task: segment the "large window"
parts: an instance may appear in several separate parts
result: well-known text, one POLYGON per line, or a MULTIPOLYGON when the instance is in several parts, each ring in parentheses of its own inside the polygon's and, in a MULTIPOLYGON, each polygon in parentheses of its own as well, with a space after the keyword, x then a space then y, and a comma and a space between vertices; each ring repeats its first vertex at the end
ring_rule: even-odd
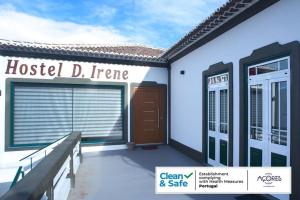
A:
POLYGON ((74 85, 19 83, 12 83, 12 99, 11 136, 11 142, 12 146, 36 146, 50 143, 73 131, 78 131, 82 132, 83 141, 114 141, 123 139, 123 123, 124 91, 122 86, 100 86, 74 85))

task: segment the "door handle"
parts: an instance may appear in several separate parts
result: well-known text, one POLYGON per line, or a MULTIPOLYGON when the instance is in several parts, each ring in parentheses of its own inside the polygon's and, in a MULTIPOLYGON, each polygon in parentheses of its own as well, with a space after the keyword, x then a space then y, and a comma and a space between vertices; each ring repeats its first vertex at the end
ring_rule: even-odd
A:
POLYGON ((157 122, 158 130, 160 127, 160 111, 158 107, 158 116, 157 120, 158 118, 157 122))

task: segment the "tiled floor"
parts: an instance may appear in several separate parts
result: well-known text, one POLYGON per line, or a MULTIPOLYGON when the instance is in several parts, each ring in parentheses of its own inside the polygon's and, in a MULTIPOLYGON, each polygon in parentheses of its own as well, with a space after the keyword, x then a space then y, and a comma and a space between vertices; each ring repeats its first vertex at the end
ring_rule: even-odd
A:
POLYGON ((159 146, 159 148, 154 150, 143 150, 139 148, 134 151, 122 150, 101 152, 99 153, 87 153, 83 155, 83 161, 76 176, 76 183, 75 188, 70 191, 68 200, 75 200, 79 199, 90 200, 235 200, 234 195, 161 195, 155 194, 154 183, 154 176, 155 166, 197 166, 199 164, 179 152, 168 146, 159 146))

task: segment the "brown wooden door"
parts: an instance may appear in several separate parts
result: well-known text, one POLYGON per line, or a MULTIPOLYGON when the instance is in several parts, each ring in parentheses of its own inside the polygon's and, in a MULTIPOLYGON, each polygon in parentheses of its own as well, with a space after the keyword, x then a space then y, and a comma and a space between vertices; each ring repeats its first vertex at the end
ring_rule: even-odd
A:
POLYGON ((134 89, 133 105, 134 115, 134 142, 137 144, 163 143, 165 126, 165 117, 164 119, 165 109, 164 105, 165 97, 165 88, 161 87, 138 87, 134 89))

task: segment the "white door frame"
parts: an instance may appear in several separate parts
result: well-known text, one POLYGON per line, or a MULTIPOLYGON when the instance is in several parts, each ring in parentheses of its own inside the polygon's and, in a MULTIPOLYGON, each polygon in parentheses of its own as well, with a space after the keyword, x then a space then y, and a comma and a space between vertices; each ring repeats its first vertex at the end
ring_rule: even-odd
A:
POLYGON ((287 166, 291 165, 290 164, 290 103, 290 83, 289 66, 290 62, 289 57, 284 57, 282 58, 251 66, 250 65, 248 69, 250 68, 267 64, 286 59, 288 60, 288 69, 271 72, 248 77, 248 150, 248 164, 250 167, 250 148, 253 147, 262 150, 262 166, 271 166, 271 153, 275 153, 286 156, 287 166), (286 80, 287 86, 287 142, 286 146, 272 143, 271 140, 271 105, 271 84, 275 82, 282 82, 286 80), (251 96, 250 91, 250 87, 254 85, 262 85, 262 105, 263 109, 262 114, 263 121, 262 134, 262 140, 255 140, 250 138, 251 125, 250 122, 250 115, 251 117, 250 108, 251 104, 250 100, 251 96))

